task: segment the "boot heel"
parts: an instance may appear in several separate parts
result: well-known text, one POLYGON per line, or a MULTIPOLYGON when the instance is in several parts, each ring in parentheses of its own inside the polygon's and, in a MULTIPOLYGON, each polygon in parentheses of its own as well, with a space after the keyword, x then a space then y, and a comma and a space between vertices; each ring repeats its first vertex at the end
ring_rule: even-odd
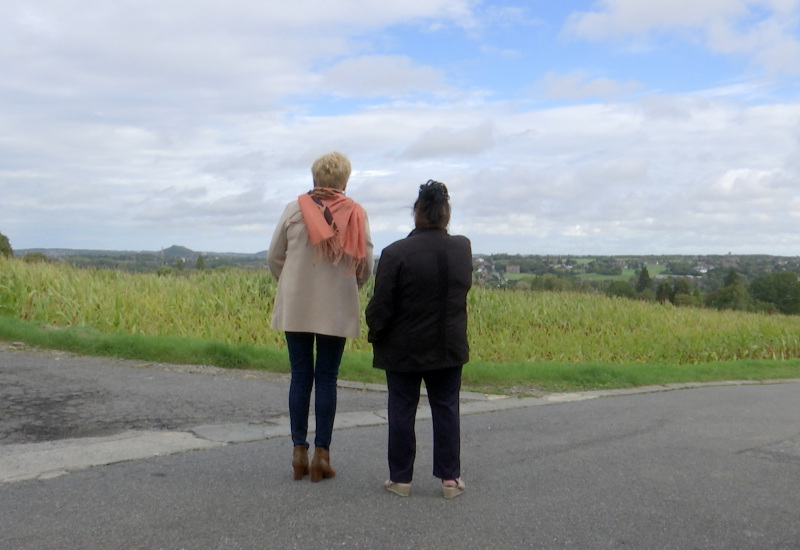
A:
POLYGON ((335 476, 336 472, 330 465, 329 451, 320 447, 316 447, 311 463, 310 468, 309 467, 312 482, 318 482, 325 478, 331 478, 335 476))
POLYGON ((293 478, 294 476, 294 480, 302 480, 303 477, 309 473, 309 471, 308 467, 298 466, 293 466, 294 473, 293 478))
POLYGON ((303 445, 295 445, 294 448, 292 464, 294 475, 294 480, 301 480, 303 476, 309 474, 308 449, 303 445))

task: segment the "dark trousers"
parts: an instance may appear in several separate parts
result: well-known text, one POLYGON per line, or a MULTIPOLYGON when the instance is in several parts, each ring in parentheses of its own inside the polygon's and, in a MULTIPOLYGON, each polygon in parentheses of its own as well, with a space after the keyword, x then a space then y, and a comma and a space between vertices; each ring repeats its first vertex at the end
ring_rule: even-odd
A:
POLYGON ((432 414, 433 440, 433 476, 442 479, 455 479, 460 477, 460 421, 459 400, 462 366, 417 373, 386 372, 388 391, 388 459, 391 482, 408 483, 412 482, 416 448, 415 418, 420 396, 421 381, 425 382, 432 414))
POLYGON ((315 446, 329 449, 331 441, 337 402, 337 386, 338 372, 346 341, 346 338, 311 333, 285 332, 291 368, 291 379, 289 393, 289 407, 292 438, 294 445, 308 445, 307 438, 311 389, 315 387, 315 415, 316 421, 315 446), (316 361, 313 355, 316 340, 316 361))

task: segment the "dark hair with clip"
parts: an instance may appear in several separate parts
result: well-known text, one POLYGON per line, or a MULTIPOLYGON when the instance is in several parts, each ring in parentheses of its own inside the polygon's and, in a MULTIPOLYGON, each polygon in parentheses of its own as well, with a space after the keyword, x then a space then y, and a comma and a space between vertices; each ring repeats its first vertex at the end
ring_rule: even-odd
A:
POLYGON ((429 179, 426 183, 421 185, 419 191, 419 195, 414 205, 415 223, 417 227, 434 227, 442 229, 446 228, 450 219, 450 212, 449 196, 447 188, 443 183, 429 179))

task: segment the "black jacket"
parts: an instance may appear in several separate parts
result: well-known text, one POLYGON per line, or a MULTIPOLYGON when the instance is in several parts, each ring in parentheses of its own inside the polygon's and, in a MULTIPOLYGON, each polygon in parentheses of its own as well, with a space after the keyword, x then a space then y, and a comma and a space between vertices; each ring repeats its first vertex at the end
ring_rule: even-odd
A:
POLYGON ((380 369, 402 372, 424 371, 464 365, 468 360, 466 297, 472 283, 472 257, 470 240, 462 236, 450 236, 444 229, 415 229, 408 237, 392 244, 382 251, 376 274, 374 294, 366 308, 366 320, 369 330, 367 340, 373 344, 373 366, 380 369))

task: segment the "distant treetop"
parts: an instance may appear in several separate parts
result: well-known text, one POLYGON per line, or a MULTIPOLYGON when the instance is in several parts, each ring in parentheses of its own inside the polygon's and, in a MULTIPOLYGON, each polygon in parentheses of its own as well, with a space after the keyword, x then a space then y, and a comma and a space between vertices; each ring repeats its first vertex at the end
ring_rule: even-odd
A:
POLYGON ((13 250, 11 247, 8 237, 1 233, 0 234, 0 255, 7 257, 13 257, 13 250))

